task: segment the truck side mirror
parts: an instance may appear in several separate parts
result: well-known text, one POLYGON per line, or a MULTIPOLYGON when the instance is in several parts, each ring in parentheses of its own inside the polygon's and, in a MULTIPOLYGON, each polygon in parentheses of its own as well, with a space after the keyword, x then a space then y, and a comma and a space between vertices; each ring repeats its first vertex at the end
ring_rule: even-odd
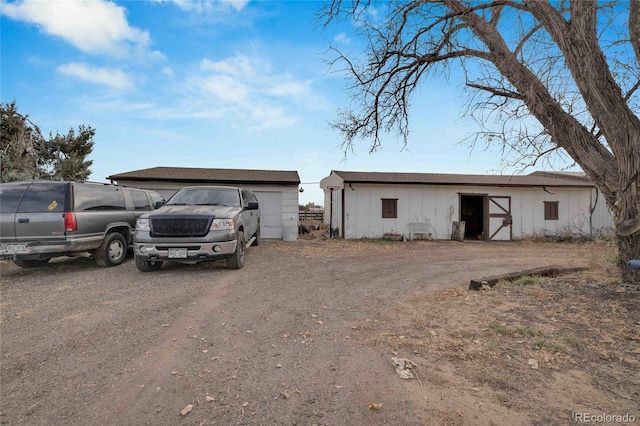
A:
POLYGON ((259 209, 259 205, 258 202, 252 201, 250 201, 246 207, 247 210, 257 210, 259 209))

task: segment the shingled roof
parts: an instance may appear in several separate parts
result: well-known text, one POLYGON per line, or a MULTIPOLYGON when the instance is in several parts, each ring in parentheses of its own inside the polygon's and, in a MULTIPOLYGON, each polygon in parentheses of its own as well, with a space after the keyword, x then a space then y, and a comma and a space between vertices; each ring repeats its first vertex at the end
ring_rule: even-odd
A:
POLYGON ((535 172, 528 175, 484 175, 450 174, 410 173, 378 172, 335 171, 333 173, 341 177, 345 183, 407 184, 456 185, 527 187, 531 186, 566 187, 595 187, 593 183, 583 175, 578 173, 535 172))
POLYGON ((210 183, 263 184, 297 185, 301 182, 297 171, 256 170, 232 169, 194 168, 172 167, 155 167, 146 169, 132 171, 108 176, 107 179, 116 181, 120 180, 141 181, 166 181, 187 182, 210 183))

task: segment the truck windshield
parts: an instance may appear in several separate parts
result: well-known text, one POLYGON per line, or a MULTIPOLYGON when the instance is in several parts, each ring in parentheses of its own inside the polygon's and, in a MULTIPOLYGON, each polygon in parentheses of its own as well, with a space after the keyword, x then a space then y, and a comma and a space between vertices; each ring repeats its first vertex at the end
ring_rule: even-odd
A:
POLYGON ((176 193, 167 203, 167 205, 218 205, 239 207, 240 205, 239 191, 235 189, 213 188, 206 188, 183 188, 176 193))

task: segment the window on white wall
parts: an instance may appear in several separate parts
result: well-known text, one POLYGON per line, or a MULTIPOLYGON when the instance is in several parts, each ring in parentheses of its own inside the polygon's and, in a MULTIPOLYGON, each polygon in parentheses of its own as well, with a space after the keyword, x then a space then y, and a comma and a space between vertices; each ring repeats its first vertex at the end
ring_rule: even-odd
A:
POLYGON ((557 201, 545 201, 544 204, 544 210, 545 220, 558 220, 558 206, 559 202, 557 201))
POLYGON ((397 218, 397 203, 398 199, 384 199, 383 197, 382 202, 382 218, 397 218))

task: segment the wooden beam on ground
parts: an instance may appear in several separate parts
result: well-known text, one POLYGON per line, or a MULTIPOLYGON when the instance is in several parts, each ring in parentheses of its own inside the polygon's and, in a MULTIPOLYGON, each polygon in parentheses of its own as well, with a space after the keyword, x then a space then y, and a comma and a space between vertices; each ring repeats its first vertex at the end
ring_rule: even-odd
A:
POLYGON ((587 270, 589 268, 583 267, 564 268, 556 266, 545 267, 532 269, 492 276, 470 281, 469 290, 481 290, 484 284, 493 287, 498 282, 503 280, 506 281, 512 281, 525 276, 556 276, 564 274, 587 270))

